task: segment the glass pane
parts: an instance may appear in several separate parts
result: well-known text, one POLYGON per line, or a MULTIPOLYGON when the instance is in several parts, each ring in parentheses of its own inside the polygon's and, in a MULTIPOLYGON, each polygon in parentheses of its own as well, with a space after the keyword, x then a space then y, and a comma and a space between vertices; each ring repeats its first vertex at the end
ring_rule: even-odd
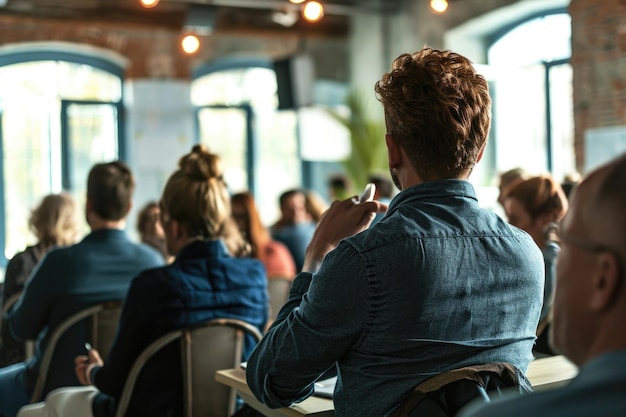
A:
POLYGON ((510 31, 491 46, 489 50, 489 63, 499 65, 520 66, 563 59, 568 59, 571 55, 571 20, 569 14, 554 14, 531 20, 520 25, 510 31))
POLYGON ((572 69, 570 64, 564 64, 550 68, 549 74, 551 102, 551 112, 553 152, 553 168, 552 172, 555 178, 560 181, 563 180, 565 175, 575 173, 576 171, 574 145, 574 126, 573 103, 572 69))
POLYGON ((122 83, 119 77, 96 68, 86 65, 65 62, 49 61, 37 61, 14 64, 0 68, 0 97, 13 97, 16 90, 26 91, 30 94, 39 96, 80 100, 89 100, 115 102, 121 100, 122 90, 122 83))
POLYGON ((51 114, 58 114, 58 109, 53 104, 40 100, 33 100, 26 109, 21 103, 9 103, 4 109, 2 120, 4 183, 5 226, 6 230, 4 255, 9 259, 19 251, 24 250, 26 246, 36 242, 29 230, 28 223, 30 212, 45 194, 61 191, 52 185, 60 183, 60 171, 54 171, 50 168, 53 164, 51 149, 53 140, 50 134, 50 124, 51 114))
POLYGON ((200 135, 200 142, 212 152, 218 154, 222 159, 224 170, 224 178, 230 191, 247 189, 248 179, 246 167, 246 117, 244 111, 236 108, 220 109, 205 108, 199 111, 200 135))
POLYGON ((494 101, 493 106, 494 122, 492 127, 496 144, 496 158, 498 169, 503 171, 521 165, 530 172, 540 173, 547 169, 545 86, 545 70, 542 64, 526 68, 516 69, 508 69, 499 73, 493 91, 494 101))
POLYGON ((58 87, 62 97, 66 99, 118 102, 121 98, 122 94, 122 82, 120 78, 112 74, 88 65, 63 62, 58 62, 57 73, 58 87))
POLYGON ((116 127, 117 113, 115 106, 104 104, 93 105, 71 104, 68 107, 68 124, 69 130, 68 134, 70 150, 69 164, 71 189, 79 207, 83 207, 85 203, 86 187, 86 181, 89 171, 94 164, 100 162, 109 162, 118 158, 118 140, 116 127))
POLYGON ((193 104, 198 106, 217 105, 237 106, 243 104, 249 104, 256 109, 265 108, 275 109, 278 103, 276 93, 277 88, 275 71, 265 68, 250 68, 229 70, 212 73, 194 80, 191 95, 193 104))
POLYGON ((279 210, 278 200, 281 193, 289 189, 301 187, 301 169, 297 143, 295 139, 296 131, 296 112, 280 111, 259 119, 257 125, 257 138, 259 142, 256 181, 255 199, 262 219, 265 225, 273 224, 278 218, 279 210))

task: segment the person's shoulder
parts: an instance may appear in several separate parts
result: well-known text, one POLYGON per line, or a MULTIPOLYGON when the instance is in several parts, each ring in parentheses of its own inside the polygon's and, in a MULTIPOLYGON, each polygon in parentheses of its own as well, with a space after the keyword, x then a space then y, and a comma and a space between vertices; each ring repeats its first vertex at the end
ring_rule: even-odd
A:
POLYGON ((459 417, 526 417, 534 415, 564 416, 564 414, 555 413, 558 409, 561 398, 561 393, 559 389, 552 392, 541 392, 537 393, 533 392, 523 394, 515 393, 504 394, 503 396, 494 398, 489 402, 485 402, 481 400, 477 400, 468 404, 456 415, 459 417))

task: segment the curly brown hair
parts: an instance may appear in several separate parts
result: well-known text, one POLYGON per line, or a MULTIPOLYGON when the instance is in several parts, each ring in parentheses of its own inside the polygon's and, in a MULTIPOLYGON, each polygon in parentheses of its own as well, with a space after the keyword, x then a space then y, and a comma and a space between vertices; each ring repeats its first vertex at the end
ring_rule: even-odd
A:
POLYGON ((486 143, 491 121, 491 102, 487 82, 483 76, 477 74, 471 62, 466 58, 454 52, 425 48, 411 55, 402 53, 393 63, 391 71, 384 74, 381 80, 376 83, 375 89, 378 100, 383 104, 387 131, 407 154, 417 174, 424 180, 448 178, 457 178, 471 171, 486 143))

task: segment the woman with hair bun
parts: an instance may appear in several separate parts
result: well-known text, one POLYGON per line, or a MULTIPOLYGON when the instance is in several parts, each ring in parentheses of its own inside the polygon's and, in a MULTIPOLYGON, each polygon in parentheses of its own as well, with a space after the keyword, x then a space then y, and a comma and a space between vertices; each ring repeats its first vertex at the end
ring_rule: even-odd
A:
POLYGON ((527 232, 533 239, 542 251, 545 265, 545 275, 544 298, 537 333, 539 337, 535 348, 541 353, 553 354, 547 343, 547 328, 550 322, 556 275, 556 265, 560 247, 556 232, 558 223, 564 216, 568 208, 568 201, 559 183, 554 180, 550 175, 544 174, 521 182, 508 189, 504 196, 503 207, 510 223, 527 232))
MULTIPOLYGON (((223 180, 220 158, 201 146, 194 146, 191 152, 179 159, 179 168, 168 179, 160 201, 161 219, 169 253, 176 257, 172 264, 144 271, 133 279, 121 314, 117 336, 104 364, 96 350, 90 350, 88 355, 76 357, 76 374, 80 382, 94 387, 61 389, 47 396, 46 402, 29 406, 21 410, 21 416, 60 415, 74 415, 103 417, 115 415, 117 405, 130 369, 140 353, 154 340, 172 330, 189 327, 215 318, 232 318, 246 321, 263 332, 268 318, 268 302, 265 271, 262 263, 255 259, 233 257, 231 253, 242 248, 231 218, 230 198, 223 180), (53 409, 44 411, 47 406, 53 409)), ((183 400, 180 349, 178 344, 170 344, 145 365, 138 379, 126 414, 133 417, 152 416, 178 417, 183 415, 183 400)), ((244 350, 242 360, 246 360, 254 346, 253 338, 248 338, 244 350)))

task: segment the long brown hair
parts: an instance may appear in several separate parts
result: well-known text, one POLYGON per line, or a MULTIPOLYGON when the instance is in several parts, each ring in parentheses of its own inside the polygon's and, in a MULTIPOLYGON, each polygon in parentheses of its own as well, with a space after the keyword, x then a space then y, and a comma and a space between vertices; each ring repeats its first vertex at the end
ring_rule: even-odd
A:
POLYGON ((262 223, 255 203, 254 198, 250 192, 241 192, 231 196, 231 206, 239 205, 244 208, 245 213, 244 230, 242 230, 245 239, 247 240, 251 247, 251 255, 256 258, 260 258, 258 251, 260 246, 271 239, 269 231, 262 223))

